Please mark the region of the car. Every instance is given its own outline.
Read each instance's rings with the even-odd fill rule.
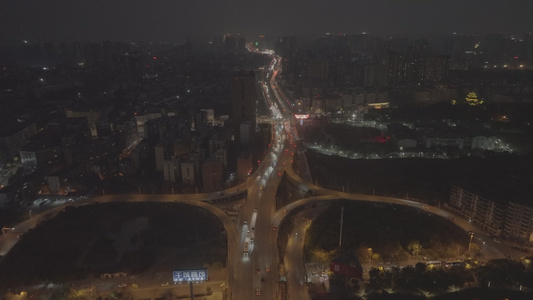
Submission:
[[[273,229],[273,231],[276,231],[277,229],[278,228],[274,226]]]
[[[245,218],[244,223],[245,224],[247,224],[247,220]]]
[[[127,283],[122,283],[117,286],[120,288],[128,286],[127,285]]]
[[[255,229],[255,227],[252,227],[251,229],[252,233]]]
[[[256,290],[256,296],[260,296],[261,295],[261,291],[258,287]]]
[[[264,185],[262,185],[259,187],[259,191],[262,192],[264,188]]]
[[[261,281],[262,284],[263,282],[264,284],[265,280],[262,276]]]
[[[260,268],[257,268],[256,271],[256,273],[260,273]]]
[[[265,269],[267,272],[270,272],[271,268],[270,270],[270,265],[267,265]]]
[[[160,286],[163,287],[169,286],[169,282],[164,282],[163,284],[162,282]]]
[[[254,208],[254,212],[257,212],[257,208]]]

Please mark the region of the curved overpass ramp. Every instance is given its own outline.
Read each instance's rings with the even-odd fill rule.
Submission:
[[[216,216],[222,223],[227,233],[227,245],[228,256],[226,264],[228,272],[228,279],[231,283],[235,277],[233,267],[237,258],[232,254],[240,252],[233,248],[238,247],[238,234],[237,227],[227,214],[219,208],[208,203],[206,201],[217,199],[218,194],[213,193],[213,195],[206,194],[176,195],[144,195],[140,194],[132,195],[115,195],[99,196],[92,198],[84,199],[77,202],[60,205],[35,215],[32,218],[20,223],[15,226],[16,230],[16,234],[5,234],[0,237],[0,255],[6,255],[18,241],[18,236],[39,225],[40,222],[54,217],[68,206],[79,206],[96,204],[101,203],[124,202],[161,202],[186,204],[203,208]]]

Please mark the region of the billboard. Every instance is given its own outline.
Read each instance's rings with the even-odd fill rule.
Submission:
[[[187,282],[197,282],[204,281],[208,279],[207,269],[197,269],[193,270],[181,270],[173,271],[173,281],[176,283],[180,283],[184,281]]]

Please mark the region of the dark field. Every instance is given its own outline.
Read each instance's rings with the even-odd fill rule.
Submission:
[[[347,191],[354,193],[362,193],[398,197],[407,197],[435,205],[449,200],[450,186],[453,182],[479,183],[512,181],[513,176],[521,178],[529,178],[531,174],[530,168],[532,161],[530,157],[514,156],[498,156],[482,158],[446,159],[382,159],[378,160],[358,159],[350,159],[319,154],[308,150],[306,154],[312,174],[313,180],[317,180],[319,185],[339,190],[344,186]]]
[[[223,226],[217,218],[209,212],[193,206],[171,203],[109,203],[68,208],[53,219],[44,222],[32,231],[27,232],[9,253],[5,256],[0,264],[0,283],[2,287],[8,287],[39,283],[44,281],[56,283],[72,280],[94,278],[103,273],[125,272],[129,274],[138,274],[162,261],[167,268],[178,267],[182,268],[201,267],[205,263],[219,262],[224,266],[227,256],[227,243]],[[172,271],[164,269],[159,271]]]

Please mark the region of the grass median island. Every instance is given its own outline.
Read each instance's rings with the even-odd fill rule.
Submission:
[[[218,262],[224,265],[227,257],[227,240],[220,233],[224,231],[222,223],[211,213],[200,208],[184,204],[170,203],[108,203],[75,207],[68,207],[56,217],[43,223],[33,230],[26,233],[0,263],[0,286],[6,288],[45,282],[62,283],[71,280],[94,278],[103,273],[124,272],[130,274],[142,273],[148,268],[154,268],[158,271],[172,271],[172,268],[183,268],[202,267],[205,263],[212,264]]]
[[[327,262],[341,253],[356,250],[358,258],[361,263],[369,262],[372,257],[373,263],[402,263],[410,259],[421,259],[425,257],[432,259],[442,259],[458,257],[468,248],[469,236],[449,221],[421,210],[395,205],[379,205],[346,201],[340,201],[328,207],[311,225],[307,234],[305,250],[306,258],[311,261],[321,260]],[[344,218],[342,247],[338,248],[339,238],[341,206],[344,206]]]

